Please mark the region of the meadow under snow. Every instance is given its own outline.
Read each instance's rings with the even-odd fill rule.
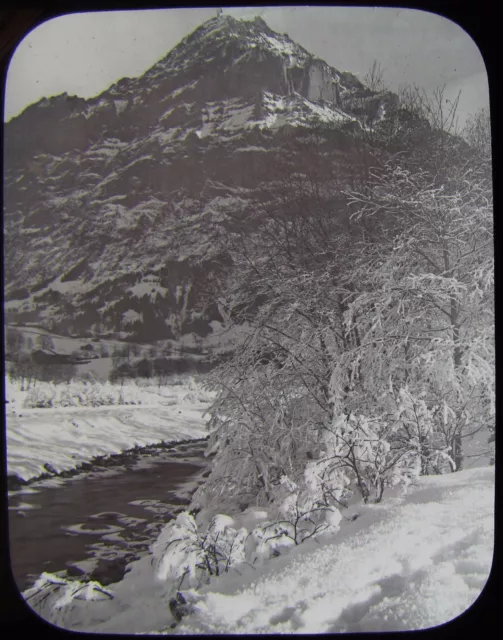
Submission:
[[[95,457],[120,453],[136,446],[141,447],[162,442],[202,438],[208,435],[203,413],[210,403],[210,397],[192,377],[161,387],[145,381],[127,381],[123,385],[104,382],[74,381],[68,384],[57,384],[38,382],[28,390],[22,391],[19,383],[6,379],[7,417],[7,450],[8,474],[28,481],[47,472],[47,464],[56,473],[75,468]]]

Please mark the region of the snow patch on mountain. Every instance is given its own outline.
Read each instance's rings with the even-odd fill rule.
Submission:
[[[127,108],[128,104],[128,100],[115,100],[114,103],[116,110],[117,115],[119,115]]]
[[[151,300],[155,300],[158,296],[165,297],[168,292],[167,288],[161,286],[159,282],[151,278],[147,279],[144,279],[128,289],[131,294],[137,298],[141,298],[145,296],[149,297]]]
[[[195,80],[193,81],[188,83],[174,90],[169,94],[169,98],[174,98],[180,95],[188,90],[193,88],[197,85],[198,81],[199,80]]]
[[[134,324],[136,322],[142,322],[143,320],[143,314],[138,312],[131,309],[130,309],[125,312],[122,314],[124,325]]]
[[[62,276],[53,282],[48,286],[47,290],[57,291],[62,294],[71,294],[76,295],[84,292],[89,289],[89,285],[79,280],[73,280],[65,282],[60,281]]]

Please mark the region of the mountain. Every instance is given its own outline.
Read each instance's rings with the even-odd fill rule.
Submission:
[[[179,341],[191,336],[199,343],[210,342],[225,323],[220,308],[207,293],[222,274],[232,268],[219,240],[222,230],[236,223],[236,215],[246,227],[246,210],[273,186],[281,164],[290,161],[290,174],[295,171],[292,141],[319,134],[317,145],[331,156],[330,171],[349,176],[351,145],[347,142],[353,129],[385,120],[397,97],[369,90],[351,73],[338,71],[291,40],[288,35],[275,33],[261,18],[245,21],[222,15],[203,23],[140,78],[124,78],[96,97],[88,100],[65,94],[40,100],[5,125],[5,310],[7,322],[35,323],[64,335],[114,335],[145,342],[164,339]],[[339,144],[333,144],[333,131],[339,131]]]

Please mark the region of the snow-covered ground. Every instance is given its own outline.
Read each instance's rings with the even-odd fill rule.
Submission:
[[[287,559],[269,566],[268,571],[259,577],[248,576],[243,586],[233,591],[232,579],[213,585],[197,604],[198,613],[179,630],[185,633],[261,633],[269,631],[288,633],[313,633],[423,629],[444,623],[456,617],[470,607],[480,594],[490,572],[493,550],[494,488],[494,469],[486,467],[443,476],[421,478],[417,487],[412,489],[407,496],[388,499],[385,503],[359,509],[360,517],[342,530],[333,543],[308,550],[300,547]]]
[[[143,388],[132,385],[130,391],[126,385],[123,390],[126,401],[130,395],[138,404],[112,404],[108,406],[57,406],[53,408],[25,408],[28,392],[21,392],[15,385],[7,384],[7,459],[9,475],[15,475],[24,480],[29,480],[47,472],[45,465],[49,464],[57,473],[75,468],[97,456],[115,454],[137,446],[141,447],[161,442],[203,438],[208,435],[203,414],[210,404],[210,397],[194,381],[188,381],[183,385]],[[118,395],[121,391],[119,384],[115,390]]]
[[[391,495],[381,504],[353,505],[345,516],[359,514],[357,519],[343,519],[340,531],[325,542],[308,541],[260,568],[242,565],[236,573],[226,574],[198,591],[184,591],[185,598],[193,607],[193,612],[172,631],[168,600],[172,585],[158,580],[149,555],[132,564],[123,581],[101,592],[98,585],[63,584],[47,598],[47,591],[37,592],[44,581],[24,595],[39,614],[56,625],[75,630],[120,633],[168,632],[181,634],[310,633],[423,629],[444,623],[458,616],[471,606],[480,594],[489,575],[492,563],[494,518],[494,467],[482,467],[442,476],[423,477],[404,495]],[[79,587],[82,599],[71,596]]]

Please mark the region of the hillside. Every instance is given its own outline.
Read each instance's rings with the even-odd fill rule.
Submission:
[[[5,126],[5,284],[7,321],[36,324],[55,332],[76,336],[117,335],[140,341],[174,339],[193,334],[204,340],[223,323],[220,307],[208,293],[232,266],[220,241],[221,232],[235,223],[236,214],[246,223],[248,209],[263,201],[279,180],[306,165],[305,144],[326,146],[327,168],[322,180],[348,180],[354,172],[350,132],[368,122],[385,121],[387,105],[396,104],[395,96],[369,91],[353,74],[338,71],[309,53],[286,36],[273,32],[262,19],[242,21],[224,15],[202,24],[140,78],[124,78],[95,98],[86,100],[64,94],[37,102]],[[279,167],[288,160],[291,164],[281,173]],[[340,133],[334,145],[333,129]]]

